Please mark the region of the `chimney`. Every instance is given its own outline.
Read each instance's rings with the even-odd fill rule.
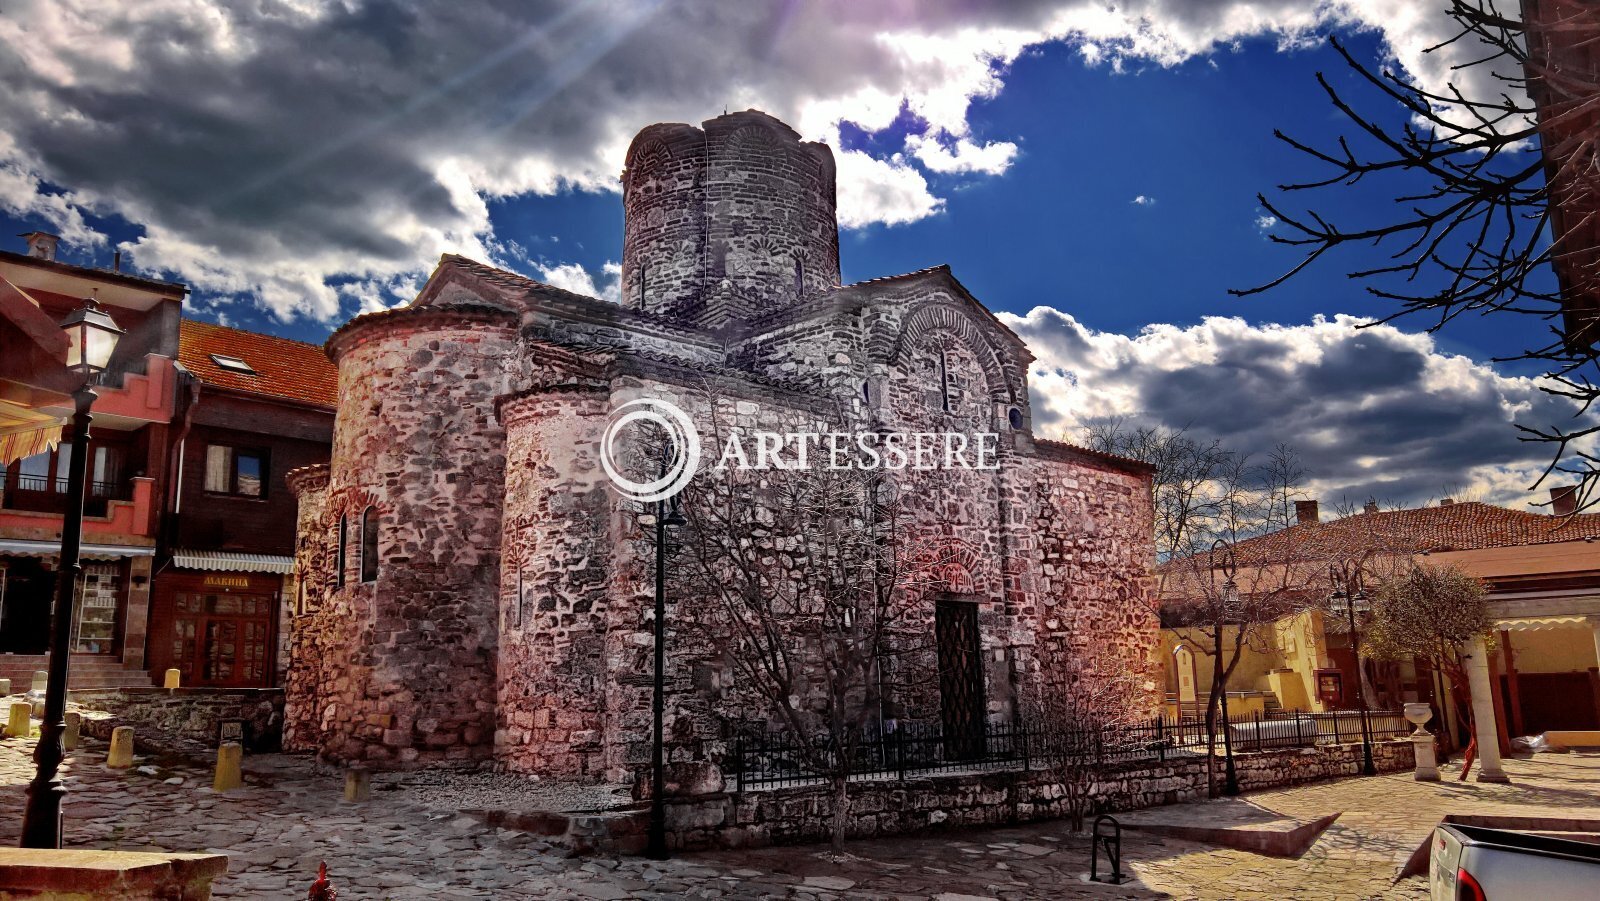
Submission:
[[[1550,489],[1550,499],[1551,515],[1560,516],[1572,515],[1576,510],[1578,497],[1577,492],[1577,486],[1561,486]]]
[[[1317,523],[1320,521],[1318,500],[1295,500],[1295,509],[1297,524]]]
[[[27,240],[28,256],[35,258],[50,261],[55,261],[57,245],[60,239],[57,235],[40,231],[21,234]]]
[[[1452,506],[1455,502],[1452,497],[1443,497],[1439,502],[1439,507],[1447,507]]]
[[[1376,514],[1379,508],[1377,502],[1370,498],[1364,505],[1364,513],[1369,514]]]

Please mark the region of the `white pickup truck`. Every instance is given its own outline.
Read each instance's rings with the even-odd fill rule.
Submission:
[[[1592,901],[1600,897],[1600,845],[1537,834],[1454,824],[1436,827],[1430,858],[1430,896],[1433,901]]]

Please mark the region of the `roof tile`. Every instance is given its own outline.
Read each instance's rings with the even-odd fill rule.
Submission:
[[[336,407],[338,395],[337,369],[320,347],[302,342],[184,318],[181,322],[179,337],[179,362],[205,384],[229,390],[261,395],[326,408]],[[213,354],[241,358],[256,372],[252,375],[223,369],[212,358]]]

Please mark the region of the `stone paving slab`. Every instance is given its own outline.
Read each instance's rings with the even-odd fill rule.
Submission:
[[[1534,761],[1506,761],[1513,784],[1417,783],[1404,774],[1343,780],[1251,794],[1241,801],[1207,802],[1145,812],[1171,822],[1203,824],[1305,820],[1336,810],[1344,813],[1299,859],[1279,859],[1129,830],[1124,838],[1124,861],[1138,881],[1120,886],[1087,884],[1089,841],[1058,822],[851,843],[847,859],[836,862],[815,846],[692,854],[659,863],[633,857],[579,858],[521,831],[498,828],[440,803],[437,797],[385,790],[364,804],[345,804],[339,775],[315,769],[306,757],[263,755],[245,758],[245,787],[222,796],[212,792],[206,768],[177,757],[138,760],[145,772],[104,769],[104,745],[89,740],[68,762],[68,847],[125,850],[213,851],[231,855],[230,873],[216,885],[217,898],[302,898],[323,859],[342,899],[802,899],[806,901],[1032,901],[1036,899],[1186,898],[1223,899],[1425,898],[1419,878],[1392,884],[1399,865],[1444,813],[1600,817],[1600,755],[1542,755]],[[32,771],[32,741],[0,738],[0,807],[21,810],[24,786]],[[15,844],[21,817],[0,817],[0,843]]]

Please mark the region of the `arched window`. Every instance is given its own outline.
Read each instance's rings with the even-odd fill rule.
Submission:
[[[948,352],[940,351],[937,358],[937,363],[939,374],[942,411],[947,412],[951,411],[950,394],[950,382],[948,368]]]
[[[338,523],[336,551],[336,587],[342,588],[345,584],[346,572],[346,547],[348,527],[346,515],[341,515]]]
[[[376,581],[378,571],[378,511],[370,506],[363,511],[361,521],[361,538],[360,579],[363,583]]]

